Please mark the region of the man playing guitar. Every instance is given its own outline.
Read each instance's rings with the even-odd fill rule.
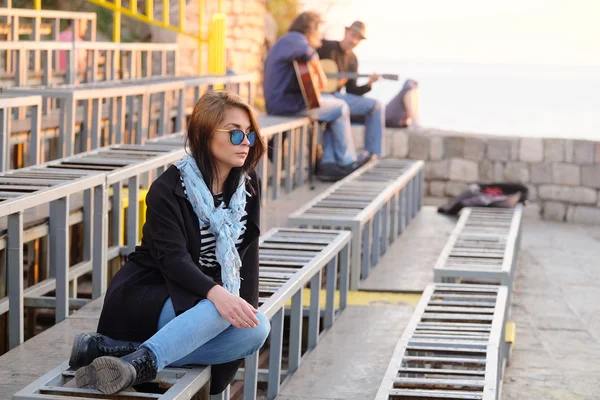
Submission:
[[[350,126],[350,110],[346,102],[331,95],[323,93],[318,100],[319,107],[308,110],[294,67],[294,61],[308,62],[313,68],[323,89],[326,85],[327,79],[320,65],[316,48],[321,47],[320,30],[322,23],[321,17],[315,12],[307,11],[298,15],[291,25],[288,33],[280,38],[269,51],[265,63],[263,83],[264,94],[267,112],[274,115],[299,115],[310,116],[322,123],[326,123],[326,129],[323,134],[323,154],[317,174],[321,180],[334,181],[342,178],[366,163],[370,158],[369,154],[356,154]]]
[[[364,117],[365,127],[365,147],[367,151],[381,157],[382,147],[382,140],[385,128],[384,105],[380,102],[374,99],[361,96],[371,90],[371,85],[380,78],[375,74],[370,76],[367,84],[358,87],[356,79],[343,78],[339,80],[337,90],[332,94],[337,98],[345,101],[348,105],[352,116]],[[342,41],[323,40],[318,52],[320,59],[330,59],[336,62],[339,72],[358,72],[358,60],[353,50],[365,37],[365,25],[360,21],[355,21],[351,26],[346,27],[344,37]],[[341,89],[345,86],[346,93],[341,93]]]
[[[418,88],[417,82],[410,80],[406,81],[400,93],[386,106],[374,99],[362,97],[371,90],[371,85],[381,77],[373,73],[365,85],[358,86],[356,79],[343,78],[338,80],[337,90],[333,93],[335,97],[346,101],[350,107],[352,119],[364,120],[366,132],[365,137],[365,148],[372,153],[380,155],[382,146],[382,138],[386,124],[392,127],[399,127],[418,122],[418,104],[414,105],[418,99],[417,92]],[[345,28],[345,33],[342,41],[322,40],[322,46],[318,51],[320,59],[331,59],[337,64],[337,68],[340,73],[358,73],[358,61],[353,49],[365,38],[365,24],[360,21],[354,21],[350,26]],[[340,92],[345,85],[345,93]]]

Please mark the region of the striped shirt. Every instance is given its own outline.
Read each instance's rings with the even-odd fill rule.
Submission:
[[[215,267],[220,266],[216,259],[216,243],[215,236],[209,231],[210,225],[203,225],[201,229],[201,241],[200,245],[201,250],[199,260],[199,264],[203,267]],[[218,206],[223,200],[223,194],[220,193],[214,196],[215,206]],[[244,235],[243,231],[236,241],[236,246],[238,250],[243,240]],[[241,219],[242,224],[245,226],[247,221],[248,215],[244,210],[244,214]],[[180,177],[184,192],[187,197],[187,192],[182,177]]]

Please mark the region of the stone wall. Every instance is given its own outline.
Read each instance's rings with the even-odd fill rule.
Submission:
[[[525,184],[529,188],[530,212],[539,213],[545,219],[583,223],[600,223],[600,141],[507,137],[476,135],[431,130],[419,132],[402,129],[388,129],[386,140],[386,153],[400,158],[420,159],[426,161],[425,172],[425,195],[442,201],[457,195],[471,183],[513,182]],[[360,148],[362,139],[362,127],[357,127],[355,137]]]

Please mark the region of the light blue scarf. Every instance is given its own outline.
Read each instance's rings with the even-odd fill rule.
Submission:
[[[241,260],[235,243],[245,229],[244,225],[241,221],[245,211],[247,193],[245,187],[246,175],[242,176],[239,184],[229,203],[229,207],[225,208],[224,201],[218,207],[214,207],[214,198],[206,184],[194,158],[188,155],[181,160],[174,164],[179,170],[186,188],[187,197],[191,204],[198,218],[200,227],[209,225],[208,231],[215,235],[216,243],[216,258],[221,267],[223,286],[234,295],[239,296]]]

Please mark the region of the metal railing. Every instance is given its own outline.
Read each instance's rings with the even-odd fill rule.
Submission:
[[[0,276],[7,277],[8,298],[2,284],[0,287],[0,314],[9,313],[9,347],[13,348],[24,341],[24,306],[38,304],[37,300],[42,294],[55,290],[57,294],[52,304],[56,310],[56,322],[62,321],[69,313],[69,281],[83,269],[93,269],[93,290],[96,296],[100,295],[107,279],[104,275],[106,262],[104,249],[100,246],[92,248],[91,243],[102,243],[106,229],[105,175],[96,171],[53,171],[43,166],[36,166],[0,174],[0,218],[5,218],[6,233],[0,242],[0,250],[4,249],[7,257],[0,257]],[[24,244],[30,239],[25,236],[24,217],[39,210],[40,205],[48,208],[48,223],[45,231],[49,238],[50,278],[38,283],[24,292]],[[89,251],[84,254],[84,260],[76,265],[70,267],[69,258],[69,220],[71,197],[82,192],[86,200],[83,206],[84,240]]]
[[[87,22],[88,28],[87,40],[96,41],[96,24],[97,18],[96,13],[78,12],[33,9],[26,9],[12,8],[8,8],[0,8],[0,36],[4,36],[2,42],[18,42],[21,36],[28,36],[27,41],[34,41],[38,42],[43,40],[48,43],[58,41],[62,23],[69,20],[73,25],[73,31],[83,21]],[[3,61],[0,56],[5,71],[10,71],[14,62],[11,53],[7,53]],[[35,52],[33,62],[35,70],[40,70],[42,61],[39,52]]]
[[[0,277],[8,276],[8,297],[5,297],[4,283],[0,284],[0,314],[9,312],[10,327],[9,334],[11,348],[23,342],[23,307],[56,308],[56,322],[62,321],[69,313],[69,308],[79,308],[88,301],[77,299],[77,278],[92,271],[92,298],[97,298],[106,291],[107,279],[107,261],[129,253],[139,242],[139,207],[140,187],[148,186],[144,175],[156,171],[160,172],[168,165],[183,156],[183,150],[165,149],[135,145],[117,145],[41,165],[0,174],[0,217],[6,217],[6,234],[0,237],[0,250],[6,250],[7,257],[0,257],[0,269],[8,273],[0,273]],[[47,236],[50,242],[50,277],[23,290],[24,261],[23,256],[23,245]],[[69,256],[71,244],[68,232],[70,227],[83,222],[83,261],[75,265],[70,265]],[[121,203],[125,184],[128,192],[127,229],[124,228],[124,211]],[[111,232],[108,232],[108,214],[111,210]],[[56,297],[44,296],[56,289]]]
[[[438,284],[428,284],[410,321],[397,345],[375,400],[427,398],[432,399],[466,399],[499,400],[505,359],[505,348],[504,329],[506,317],[507,287],[457,284]]]
[[[256,399],[258,381],[267,381],[267,399],[272,400],[278,395],[281,384],[298,369],[304,357],[317,346],[319,339],[333,324],[338,315],[347,305],[348,285],[350,232],[275,228],[260,237],[259,249],[259,296],[260,310],[271,320],[271,330],[269,342],[269,365],[267,371],[259,369],[259,351],[245,358],[245,367],[237,374],[244,379],[243,399]],[[291,300],[287,370],[282,369],[282,354],[284,338],[284,317],[286,306]],[[310,292],[308,310],[307,351],[302,355],[303,320],[304,314],[303,298],[304,289],[310,283]],[[323,317],[323,330],[320,329],[321,309],[321,289],[324,272],[326,281],[325,302],[325,311]],[[336,287],[339,294],[339,306],[335,304]]]
[[[260,77],[256,72],[236,75],[216,75],[184,76],[174,77],[170,78],[184,82],[186,89],[186,99],[183,109],[178,110],[179,113],[185,112],[186,115],[190,115],[197,101],[204,92],[211,90],[215,90],[218,88],[226,89],[239,95],[250,105],[254,104],[256,93],[256,86],[260,81]]]
[[[24,143],[29,157],[39,156],[41,161],[53,160],[61,156],[61,151],[67,144],[67,132],[74,118],[75,122],[74,135],[73,152],[79,152],[86,149],[85,139],[97,135],[98,126],[94,122],[99,120],[101,135],[101,145],[136,142],[140,137],[137,132],[147,132],[150,137],[159,136],[184,129],[186,120],[199,96],[216,85],[220,84],[252,101],[257,78],[256,74],[218,77],[213,76],[197,77],[155,77],[115,82],[100,82],[78,85],[65,85],[50,89],[34,88],[19,88],[7,89],[2,93],[10,93],[10,96],[30,96],[33,92],[42,96],[44,114],[40,125],[42,130],[32,129],[31,120],[23,117],[10,123],[10,142],[14,144]],[[68,119],[59,113],[67,110],[66,100],[72,98],[76,107],[74,115],[68,114]],[[36,134],[40,137],[40,155],[36,155],[29,143]],[[23,162],[11,167],[18,168],[28,165]],[[50,103],[56,108],[49,108]]]
[[[155,76],[177,76],[178,58],[178,49],[177,44],[90,42],[67,42],[19,41],[0,43],[0,58],[13,60],[0,73],[0,78],[7,80],[12,80],[13,86],[19,87],[30,86],[53,86],[59,83],[72,84],[78,81],[86,83],[107,80],[131,79]],[[78,55],[81,51],[85,53],[86,66],[85,70],[78,70]],[[66,60],[66,65],[61,67],[60,62],[61,52]],[[35,62],[41,56],[42,64]]]
[[[461,215],[443,250],[434,267],[434,282],[451,283],[469,283],[502,285],[508,287],[508,308],[510,304],[510,300],[516,273],[516,265],[521,234],[521,222],[523,210],[523,206],[519,204],[514,208],[509,209],[477,208],[466,208],[461,211]]]
[[[179,400],[190,397],[182,397],[182,393],[198,393],[210,380],[211,367],[196,367],[192,368],[166,368],[158,373],[155,381],[159,383],[161,387],[169,387],[163,394],[122,392],[110,397],[115,400],[136,398],[160,400]],[[34,382],[13,395],[12,400],[53,400],[68,397],[75,399],[80,399],[86,396],[97,397],[99,392],[95,390],[74,388],[71,384],[76,372],[69,370],[68,360]]]
[[[268,351],[268,369],[259,369],[259,352],[245,358],[245,367],[238,372],[237,378],[244,381],[243,399],[256,399],[258,382],[268,382],[267,399],[274,399],[279,392],[280,385],[298,369],[304,357],[317,346],[319,340],[333,324],[347,304],[348,286],[350,233],[342,231],[327,231],[275,228],[260,237],[259,282],[259,309],[271,320],[271,330]],[[17,393],[13,399],[28,400],[35,398],[50,399],[57,395],[98,395],[97,391],[85,389],[75,389],[68,382],[73,379],[74,371],[69,370],[68,362],[64,362]],[[169,399],[189,398],[189,394],[196,394],[209,381],[211,367],[188,369],[183,368],[167,368],[159,374],[156,380],[175,385],[162,395],[144,394],[144,398]],[[289,314],[289,339],[287,369],[283,369],[284,315],[287,310]],[[303,321],[306,310],[308,315],[308,331],[306,349],[303,354]],[[324,278],[325,280],[325,308],[323,313],[320,305]],[[229,398],[229,389],[219,395],[211,396],[212,400]],[[305,287],[310,284],[310,293],[308,301],[304,301]],[[178,380],[172,376],[186,374]],[[319,326],[323,317],[323,329]]]
[[[165,78],[147,78],[136,80],[92,83],[79,85],[72,85],[50,88],[13,88],[5,90],[5,93],[25,95],[40,95],[45,99],[58,100],[59,112],[49,116],[55,120],[49,123],[51,127],[58,127],[58,146],[57,157],[66,157],[79,152],[97,148],[114,143],[125,143],[125,131],[129,134],[128,143],[143,144],[148,138],[153,115],[151,103],[157,96],[160,104],[156,109],[158,113],[157,136],[181,130],[185,116],[181,113],[176,116],[174,130],[169,130],[171,102],[183,102],[184,82]],[[81,131],[76,144],[76,126],[80,121],[84,127]],[[79,103],[83,104],[83,112],[79,120],[77,110]],[[108,121],[107,126],[103,129],[104,120]],[[29,127],[25,126],[23,130],[27,132]]]
[[[145,191],[149,188],[151,179],[150,173],[155,176],[163,172],[166,167],[185,156],[184,150],[170,147],[135,145],[112,145],[105,148],[50,162],[46,164],[49,169],[67,171],[71,169],[89,171],[99,170],[104,172],[106,176],[106,188],[111,192],[107,196],[111,213],[111,224],[112,228],[108,235],[111,245],[106,244],[108,260],[129,254],[140,241],[140,226],[145,220],[145,215],[140,218],[140,203],[145,197]],[[127,194],[127,205],[126,232],[124,228],[124,215],[121,203]]]
[[[155,18],[155,0],[145,0],[145,9],[141,10],[137,0],[131,0],[128,7],[124,6],[122,0],[87,0],[91,3],[109,10],[113,12],[113,42],[121,42],[121,16],[124,15],[142,22],[159,27],[196,40],[197,46],[197,58],[198,74],[203,73],[203,45],[208,43],[208,72],[215,74],[225,74],[225,41],[226,35],[225,16],[222,12],[222,0],[218,0],[218,12],[211,16],[207,37],[205,33],[205,7],[204,0],[200,0],[196,3],[198,8],[198,29],[190,30],[185,25],[187,2],[182,0],[174,1],[168,0],[159,0],[162,7],[162,14],[159,18]],[[173,24],[170,17],[171,9],[178,8],[177,23]]]
[[[38,95],[25,96],[11,95],[0,93],[0,173],[20,165],[18,164],[37,165],[40,161],[40,141],[42,102],[42,97]],[[25,150],[17,147],[15,156],[16,160],[12,160],[13,147],[11,131],[13,119],[13,110],[30,109],[31,138],[28,142]],[[27,160],[24,159],[24,153],[28,153]]]
[[[361,279],[366,278],[371,270],[378,262],[380,256],[386,252],[389,244],[404,231],[405,227],[416,215],[422,205],[423,161],[417,161],[390,159],[372,161],[337,183],[293,213],[288,218],[289,226],[296,226],[329,229],[348,229],[352,231],[351,274],[351,290],[357,290]]]
[[[97,17],[96,13],[90,12],[82,12],[47,10],[27,9],[13,8],[4,8],[0,7],[0,35],[6,36],[5,41],[19,41],[21,36],[29,35],[26,40],[38,41],[43,40],[58,40],[61,26],[65,22],[86,21],[88,24],[88,39],[92,41],[96,41],[96,25]]]

